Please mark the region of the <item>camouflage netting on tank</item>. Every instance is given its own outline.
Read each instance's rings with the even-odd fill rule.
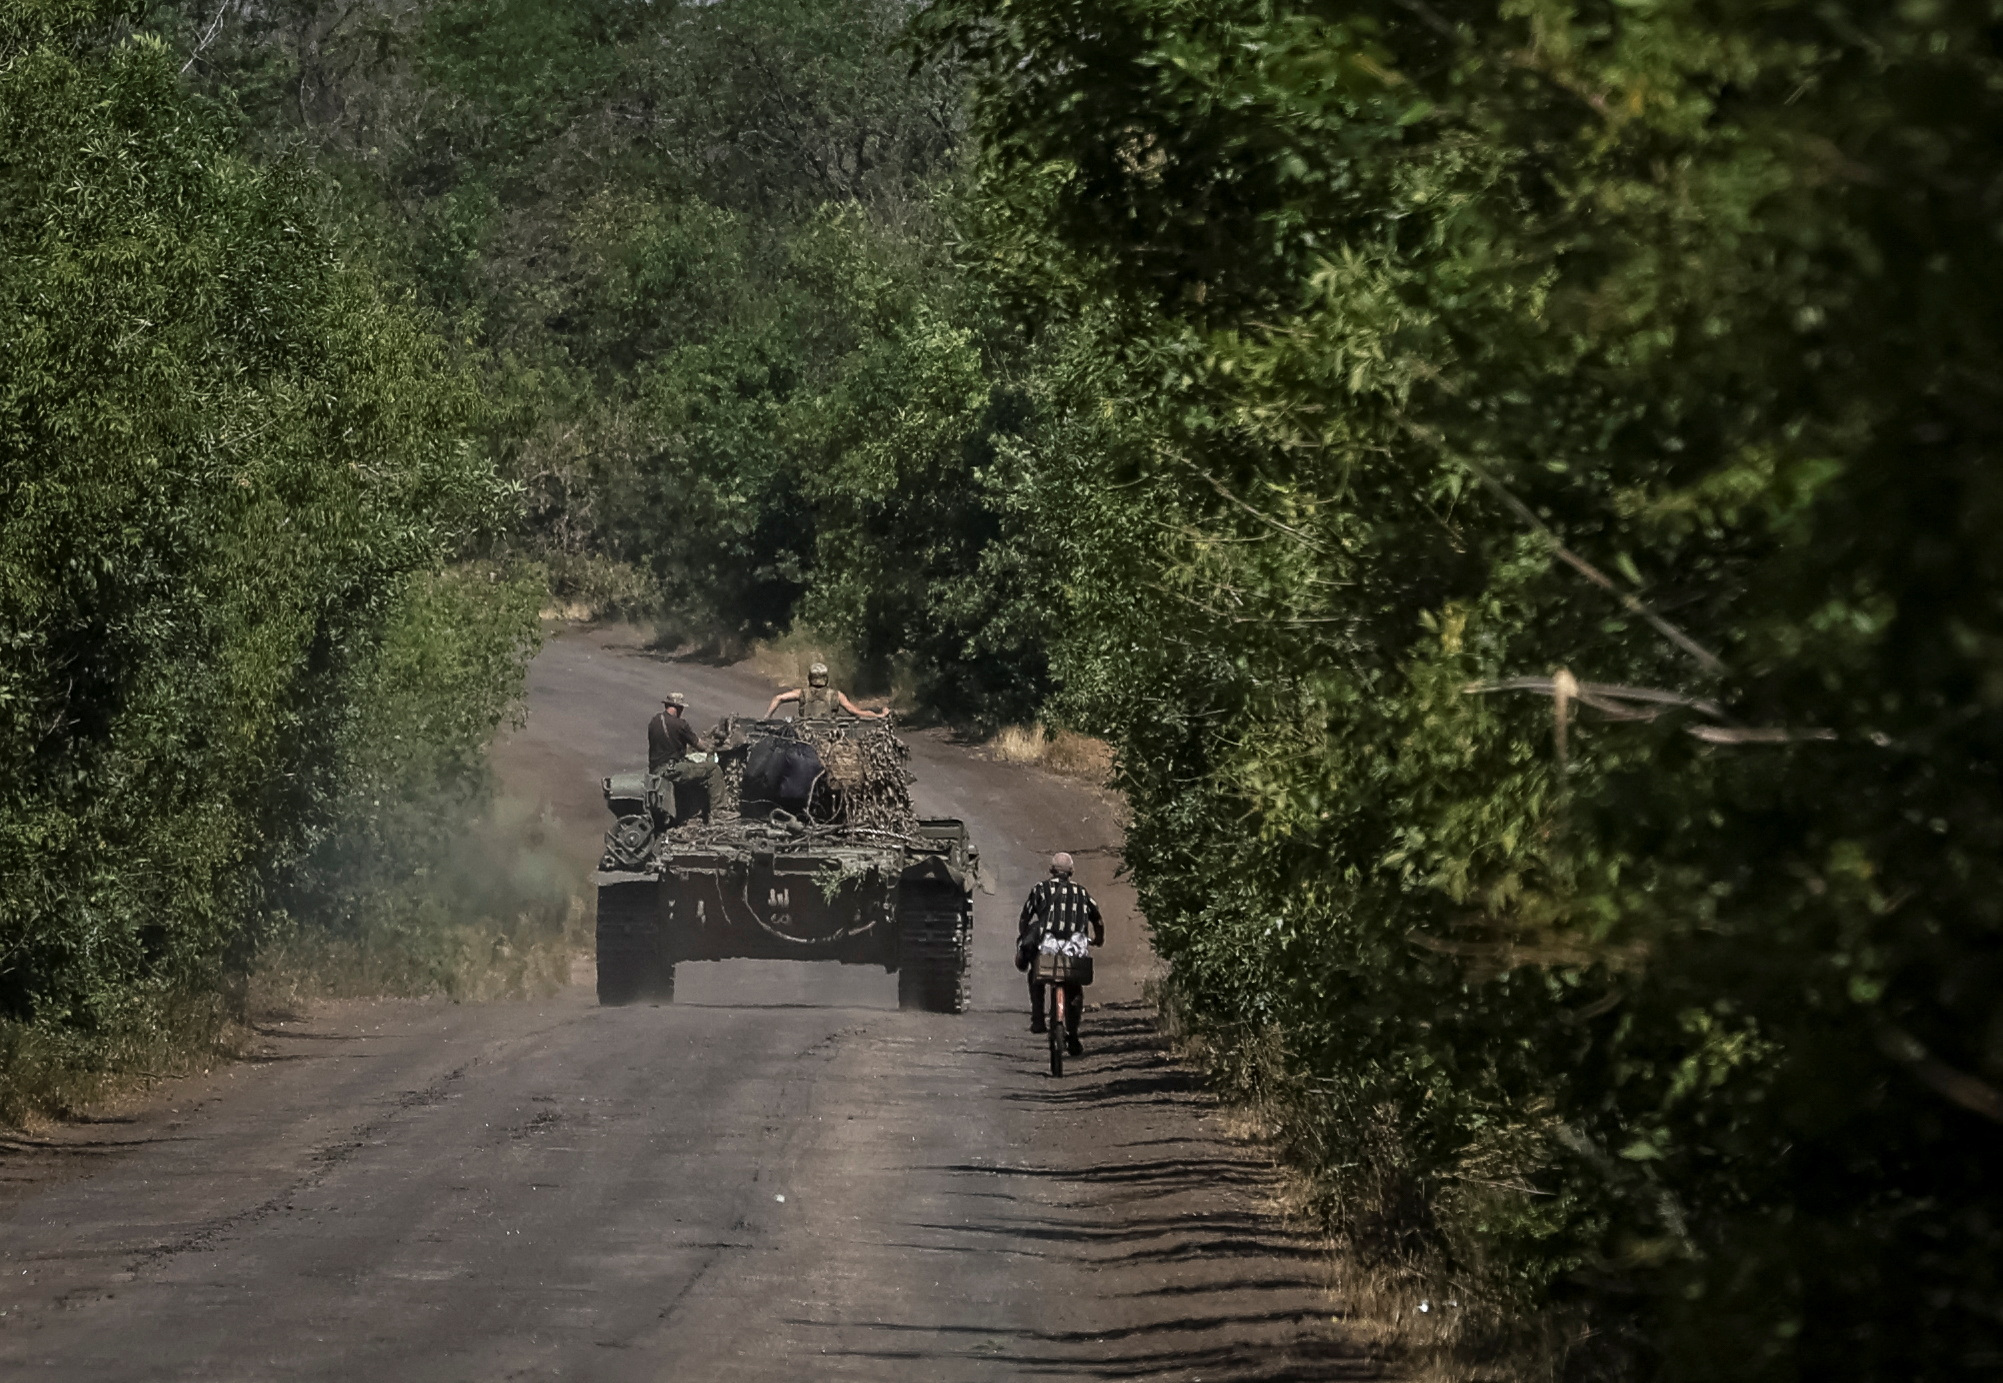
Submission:
[[[759,739],[793,740],[812,748],[821,763],[814,791],[815,806],[802,823],[812,834],[870,832],[915,839],[919,821],[909,799],[908,748],[886,723],[849,720],[759,721],[732,717],[715,726],[710,742],[723,756],[725,788],[715,805],[718,821],[735,821],[742,802],[747,755],[740,752]],[[693,821],[675,829],[677,838],[713,833]]]
[[[882,722],[804,720],[791,723],[791,735],[813,746],[820,755],[834,819],[849,829],[882,831],[902,836],[915,835],[919,824],[908,793],[908,747]]]

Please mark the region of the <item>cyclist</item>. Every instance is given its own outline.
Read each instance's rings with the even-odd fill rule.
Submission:
[[[1020,914],[1017,969],[1029,971],[1036,952],[1049,949],[1078,957],[1088,954],[1086,947],[1104,945],[1104,925],[1099,907],[1084,886],[1073,882],[1074,862],[1071,855],[1061,851],[1052,857],[1049,877],[1033,886]],[[1064,983],[1065,1045],[1071,1055],[1083,1054],[1078,1035],[1083,985],[1068,981]],[[1050,984],[1035,977],[1032,970],[1029,983],[1032,1013],[1031,1032],[1047,1032],[1045,992]]]

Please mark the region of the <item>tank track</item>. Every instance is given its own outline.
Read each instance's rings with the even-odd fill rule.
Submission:
[[[896,911],[899,929],[898,974],[899,1006],[903,1009],[960,1014],[970,1007],[969,953],[971,936],[972,910],[971,900],[954,884],[930,881],[900,887]]]
[[[600,1005],[615,1006],[637,1002],[671,1002],[674,994],[674,964],[663,962],[660,949],[659,884],[653,880],[603,884],[598,891],[596,930],[597,995]]]

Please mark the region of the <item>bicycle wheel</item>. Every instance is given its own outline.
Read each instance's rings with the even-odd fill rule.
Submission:
[[[1050,986],[1049,1052],[1050,1056],[1050,1072],[1053,1077],[1062,1077],[1065,1051],[1066,1014],[1065,987],[1061,982],[1053,982]]]

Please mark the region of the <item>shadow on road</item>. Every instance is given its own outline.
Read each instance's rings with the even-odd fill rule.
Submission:
[[[1335,1383],[1339,1380],[1373,1380],[1385,1377],[1382,1365],[1355,1346],[1306,1334],[1267,1344],[1233,1343],[1209,1347],[1180,1337],[1207,1332],[1229,1335],[1308,1322],[1290,1312],[1191,1317],[1094,1333],[995,1329],[991,1327],[879,1322],[869,1328],[888,1337],[880,1347],[828,1347],[827,1355],[886,1361],[921,1361],[934,1364],[986,1362],[1011,1366],[1019,1375],[1095,1379],[1139,1379],[1192,1376],[1222,1383]],[[935,1337],[936,1343],[920,1345],[917,1336]],[[798,1321],[793,1324],[812,1327],[826,1322]],[[912,1338],[912,1344],[899,1346],[900,1338]]]
[[[924,1320],[796,1321],[829,1333],[826,1353],[864,1360],[921,1362],[943,1378],[982,1363],[1024,1377],[1229,1380],[1238,1383],[1382,1378],[1385,1365],[1360,1343],[1333,1337],[1323,1301],[1325,1247],[1316,1236],[1289,1228],[1260,1203],[1274,1190],[1274,1167],[1261,1150],[1206,1131],[1180,1137],[1133,1138],[1090,1148],[1086,1155],[930,1164],[914,1169],[987,1186],[955,1193],[955,1203],[979,1202],[986,1209],[968,1219],[913,1221],[914,1248],[958,1254],[1004,1253],[1088,1269],[1104,1296],[1132,1304],[1098,1330],[1010,1329]],[[1041,1041],[1025,1035],[1021,1046],[994,1053],[1017,1066],[1017,1078],[1002,1097],[1054,1123],[1087,1120],[1111,1107],[1157,1106],[1179,1126],[1217,1107],[1197,1075],[1171,1061],[1144,1005],[1124,1002],[1089,1012],[1084,1033],[1088,1051],[1058,1080],[1041,1074]],[[1052,1148],[1078,1148],[1078,1140],[1053,1139]]]

